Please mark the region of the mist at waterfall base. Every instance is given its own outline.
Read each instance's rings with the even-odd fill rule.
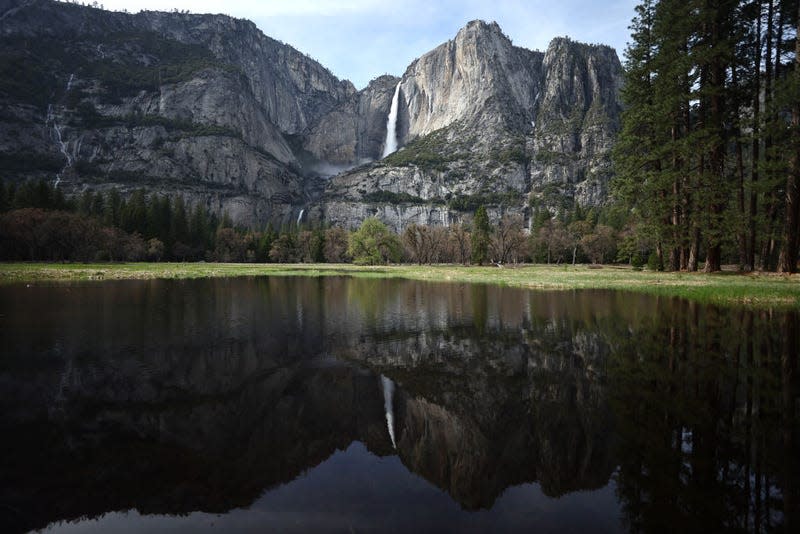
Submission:
[[[316,177],[327,179],[346,172],[362,165],[372,163],[374,160],[370,158],[361,158],[356,164],[337,164],[319,160],[305,161],[303,166],[307,174]],[[386,130],[386,134],[381,158],[384,158],[398,150],[397,125],[399,109],[399,104],[401,85],[399,81],[395,88],[387,117]]]
[[[362,158],[355,164],[337,164],[321,161],[311,163],[307,167],[309,174],[313,176],[326,179],[343,173],[365,164],[371,163],[375,160],[367,158]]]
[[[387,133],[382,156],[383,158],[397,151],[398,146],[397,133],[397,120],[399,105],[399,99],[401,84],[399,81],[394,92],[387,121]]]

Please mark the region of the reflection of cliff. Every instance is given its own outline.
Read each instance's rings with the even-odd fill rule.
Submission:
[[[461,286],[429,286],[400,282],[274,278],[185,282],[128,282],[78,287],[17,289],[25,293],[8,300],[30,303],[9,315],[3,337],[11,357],[0,378],[0,422],[15,438],[1,462],[13,483],[3,487],[0,499],[19,511],[25,528],[53,520],[135,507],[144,512],[222,511],[245,505],[267,488],[290,480],[357,439],[379,454],[394,454],[387,428],[379,377],[333,363],[335,356],[355,357],[386,369],[401,384],[393,399],[398,454],[409,467],[446,490],[466,508],[488,507],[508,485],[540,479],[549,494],[601,485],[608,479],[607,434],[602,397],[581,356],[562,358],[530,341],[530,304],[503,290],[478,290],[486,327],[482,335],[469,328],[475,295]],[[42,334],[35,337],[26,334],[34,323]],[[64,496],[63,487],[82,488]]]
[[[275,278],[182,282],[150,281],[36,288],[0,287],[0,339],[5,352],[0,368],[0,430],[5,440],[0,462],[0,527],[12,531],[41,527],[53,521],[135,508],[145,513],[222,512],[252,503],[264,490],[291,481],[357,440],[377,455],[397,454],[405,466],[446,491],[465,509],[489,508],[508,487],[534,481],[550,496],[607,485],[611,472],[631,525],[691,525],[747,527],[748,516],[768,520],[785,504],[767,493],[784,491],[786,511],[797,510],[798,450],[797,315],[728,313],[675,301],[603,292],[535,293],[505,288],[374,280]],[[745,498],[753,505],[727,522],[719,518]],[[395,450],[387,426],[394,429]]]
[[[537,480],[547,494],[555,496],[574,490],[599,488],[607,483],[614,466],[611,456],[612,422],[601,377],[596,369],[602,366],[607,349],[600,336],[580,333],[571,338],[567,332],[559,331],[551,346],[546,346],[548,325],[528,325],[526,331],[486,331],[481,339],[470,339],[468,328],[452,328],[446,332],[407,333],[405,339],[397,330],[385,339],[366,339],[341,353],[349,359],[364,362],[396,380],[404,392],[397,424],[399,454],[408,467],[446,490],[467,508],[488,508],[507,487]]]
[[[343,365],[327,365],[319,367],[285,368],[247,382],[245,386],[217,396],[154,404],[128,403],[107,403],[87,389],[71,402],[68,411],[13,427],[13,433],[4,431],[6,451],[0,460],[0,470],[4,475],[0,498],[6,507],[0,518],[15,530],[39,529],[52,521],[99,515],[110,510],[138,509],[144,513],[185,513],[196,510],[219,512],[250,505],[265,489],[290,481],[356,440],[366,441],[377,454],[389,454],[392,449],[386,430],[379,382],[375,376]]]

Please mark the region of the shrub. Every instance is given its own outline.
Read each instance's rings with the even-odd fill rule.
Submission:
[[[354,258],[354,263],[362,265],[370,265],[400,261],[402,246],[398,237],[394,234],[377,218],[372,217],[364,220],[360,228],[351,234],[349,240],[348,254]]]

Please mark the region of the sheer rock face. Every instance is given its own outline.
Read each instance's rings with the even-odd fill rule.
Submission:
[[[583,205],[600,205],[605,201],[610,170],[610,152],[619,125],[621,66],[613,48],[580,44],[563,38],[553,40],[545,54],[513,46],[496,24],[473,20],[453,39],[414,61],[402,77],[398,124],[401,150],[384,160],[337,175],[329,182],[320,205],[321,217],[338,226],[357,227],[366,212],[376,215],[393,228],[411,224],[445,224],[469,218],[469,213],[459,213],[457,207],[449,217],[441,218],[443,207],[466,195],[494,208],[495,219],[510,211],[529,217],[531,196],[541,205],[553,207],[565,197]],[[368,202],[375,193],[408,194],[418,199],[390,206]],[[344,200],[352,203],[349,211],[341,208]]]
[[[618,123],[621,66],[613,49],[555,39],[545,53],[515,47],[494,22],[471,21],[451,40],[413,61],[401,78],[381,75],[360,91],[302,53],[261,33],[252,22],[219,15],[143,12],[133,15],[44,0],[0,0],[0,47],[4,80],[0,85],[0,156],[8,163],[5,178],[19,181],[36,177],[53,182],[58,173],[65,193],[116,187],[125,194],[141,186],[154,193],[181,195],[250,226],[294,221],[300,210],[334,225],[356,227],[365,216],[376,214],[398,230],[409,223],[448,224],[470,217],[451,201],[468,195],[482,201],[497,218],[508,210],[530,216],[529,197],[541,197],[545,204],[565,195],[587,206],[604,203],[610,170],[608,160]],[[400,82],[397,132],[401,150],[381,161],[392,95]],[[407,194],[400,202],[387,202],[385,193]]]
[[[399,79],[392,76],[384,75],[370,82],[366,88],[354,94],[341,105],[320,119],[310,131],[304,147],[314,156],[320,160],[334,165],[351,167],[355,164],[370,162],[380,158],[386,137],[387,119],[394,90]]]
[[[525,114],[532,119],[535,100],[541,85],[542,54],[513,46],[496,23],[488,24],[482,21],[472,21],[459,31],[455,39],[442,45],[413,62],[404,74],[402,88],[408,116],[408,127],[403,136],[407,139],[422,136],[449,126],[459,120],[481,118],[489,120],[492,127],[500,124],[499,118],[514,119],[519,114]],[[521,119],[516,126],[523,126]]]
[[[10,71],[26,66],[20,85],[6,81],[0,88],[0,154],[11,159],[48,161],[48,165],[13,165],[21,171],[3,176],[15,180],[39,178],[52,182],[61,174],[60,187],[68,194],[87,189],[118,188],[124,195],[141,186],[153,193],[183,195],[191,203],[201,203],[217,213],[228,212],[235,221],[257,227],[270,220],[277,225],[294,219],[310,185],[294,137],[303,137],[342,103],[351,101],[358,95],[350,82],[339,80],[321,65],[292,48],[262,34],[252,22],[216,15],[144,12],[134,15],[47,1],[4,0],[0,4],[0,47]]]

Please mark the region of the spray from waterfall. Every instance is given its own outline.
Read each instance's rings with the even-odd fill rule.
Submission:
[[[398,147],[397,132],[397,120],[399,104],[400,82],[397,83],[393,97],[387,122],[387,133],[382,157],[386,157],[396,151]]]
[[[394,390],[394,384],[392,380],[381,374],[381,380],[384,397],[384,404],[387,424],[389,435],[393,446],[396,450],[396,445],[394,427],[393,398]]]

